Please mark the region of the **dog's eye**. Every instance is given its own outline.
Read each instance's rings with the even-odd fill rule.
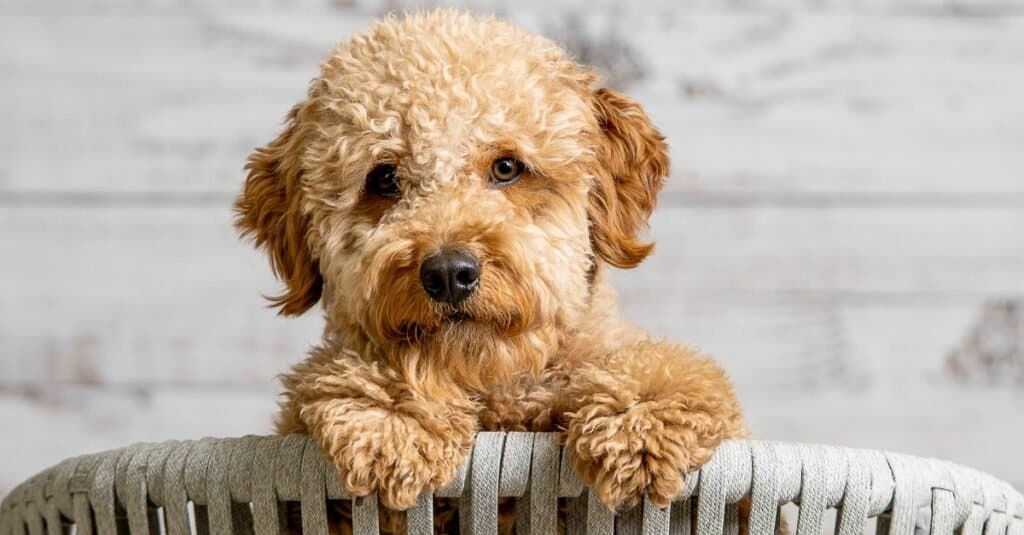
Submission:
[[[398,198],[401,194],[398,182],[396,167],[391,164],[381,164],[374,167],[368,174],[366,180],[366,189],[371,192],[386,198]]]
[[[525,170],[525,165],[520,161],[514,158],[508,157],[496,159],[492,164],[490,172],[491,180],[496,184],[500,186],[509,185],[517,181]]]

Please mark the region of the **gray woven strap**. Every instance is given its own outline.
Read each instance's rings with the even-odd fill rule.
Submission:
[[[406,516],[408,534],[428,535],[434,532],[434,497],[458,498],[463,533],[490,534],[498,532],[498,500],[513,499],[517,501],[517,533],[552,534],[559,523],[559,498],[566,501],[563,520],[568,534],[718,535],[738,533],[740,500],[750,497],[749,533],[767,535],[776,532],[780,505],[798,503],[797,534],[817,534],[834,529],[840,535],[862,534],[874,523],[877,532],[907,535],[923,530],[935,535],[1024,535],[1024,498],[1008,484],[981,472],[942,461],[874,451],[753,441],[727,441],[699,472],[687,475],[685,491],[669,508],[658,508],[646,500],[639,507],[615,516],[583,484],[572,469],[572,460],[558,445],[558,435],[550,433],[480,433],[471,456],[450,484],[422,497]],[[0,503],[0,535],[61,535],[73,528],[81,535],[168,533],[172,535],[236,533],[277,534],[285,529],[284,501],[300,504],[303,533],[328,534],[327,500],[351,500],[353,532],[359,535],[379,533],[377,498],[348,496],[312,441],[297,435],[285,437],[251,437],[141,444],[117,450],[70,459],[23,482]],[[839,512],[834,525],[830,524],[829,508]]]

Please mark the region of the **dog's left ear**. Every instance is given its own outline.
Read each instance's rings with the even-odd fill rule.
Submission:
[[[639,104],[626,96],[613,90],[602,88],[593,92],[592,104],[601,132],[598,153],[600,163],[590,195],[588,209],[592,247],[598,256],[612,265],[621,268],[634,268],[652,252],[653,244],[640,240],[639,233],[645,228],[669,169],[669,158],[664,137],[654,126]]]

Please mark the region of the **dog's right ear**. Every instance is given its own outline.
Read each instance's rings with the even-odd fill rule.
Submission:
[[[323,282],[318,265],[307,244],[306,237],[309,226],[308,219],[301,211],[302,194],[300,182],[302,175],[300,156],[305,145],[305,135],[303,123],[304,105],[300,104],[291,109],[283,132],[267,146],[256,149],[250,156],[245,168],[248,174],[242,190],[234,205],[236,215],[235,224],[244,237],[253,236],[256,247],[265,249],[269,256],[272,269],[279,280],[285,283],[286,289],[282,294],[269,298],[281,315],[301,315],[320,300]]]

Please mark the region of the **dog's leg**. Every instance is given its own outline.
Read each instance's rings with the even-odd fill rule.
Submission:
[[[710,359],[688,349],[659,342],[642,342],[615,351],[580,366],[571,375],[566,393],[565,439],[579,474],[605,504],[614,509],[635,505],[646,494],[655,505],[664,506],[681,493],[685,475],[708,461],[722,439],[744,435],[739,407],[731,385],[722,370]]]
[[[436,489],[452,480],[471,448],[476,421],[470,400],[457,388],[410,381],[392,369],[348,354],[324,356],[325,349],[315,351],[312,357],[283,378],[288,395],[278,425],[279,433],[308,432],[316,439],[325,457],[338,468],[342,484],[347,491],[358,496],[377,494],[385,507],[401,510],[411,507],[423,491]]]

